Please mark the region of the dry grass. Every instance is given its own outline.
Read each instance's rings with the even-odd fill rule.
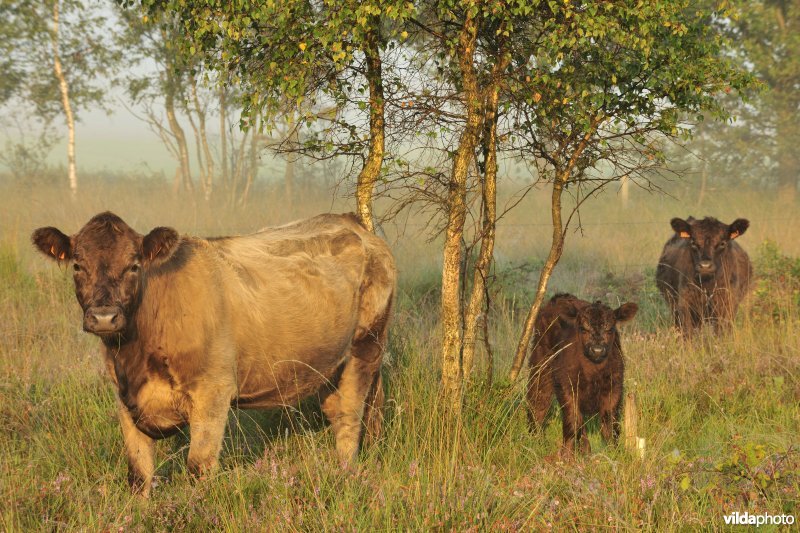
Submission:
[[[768,197],[748,190],[712,195],[701,209],[683,200],[637,194],[626,210],[612,194],[594,201],[583,214],[584,235],[572,235],[550,288],[610,301],[636,300],[643,310],[623,334],[628,367],[626,389],[636,392],[641,414],[638,428],[648,444],[643,460],[601,442],[596,431],[590,432],[594,454],[567,464],[550,458],[559,445],[560,423],[554,417],[542,437],[534,438],[526,430],[522,385],[504,381],[547,240],[546,195],[533,193],[504,221],[499,232],[492,333],[498,377],[491,387],[482,382],[483,365],[467,395],[464,422],[451,426],[437,395],[439,249],[426,241],[422,219],[383,227],[397,254],[401,274],[400,295],[387,358],[388,425],[381,441],[365,451],[358,469],[343,473],[333,459],[331,435],[312,401],[281,412],[232,412],[219,473],[211,481],[192,483],[184,469],[188,440],[183,436],[159,442],[159,483],[149,503],[129,496],[125,480],[126,468],[111,388],[100,369],[97,340],[79,331],[79,317],[68,275],[35,256],[27,240],[33,228],[48,224],[73,232],[98,210],[113,209],[141,232],[157,225],[171,225],[183,232],[210,235],[242,232],[322,211],[346,209],[347,201],[330,201],[330,191],[310,191],[291,205],[269,189],[258,191],[247,208],[233,210],[174,198],[162,184],[135,181],[89,185],[77,202],[57,188],[0,185],[0,508],[0,530],[406,530],[633,529],[672,530],[723,528],[722,516],[732,511],[798,515],[800,483],[800,321],[797,286],[790,270],[760,268],[766,274],[729,337],[705,336],[685,344],[669,327],[651,277],[672,216],[713,214],[726,221],[743,215],[753,223],[741,242],[755,257],[760,243],[769,237],[782,254],[800,256],[797,211],[780,211]]]

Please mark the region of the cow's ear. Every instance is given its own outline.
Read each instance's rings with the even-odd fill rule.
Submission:
[[[49,257],[58,261],[69,261],[72,257],[71,242],[69,237],[56,228],[52,227],[44,227],[34,231],[32,235],[32,242],[42,253]]]
[[[559,316],[559,320],[562,327],[574,327],[576,324],[578,313],[578,309],[573,305],[567,305],[560,311]]]
[[[151,265],[159,264],[168,260],[173,254],[177,248],[180,240],[178,233],[173,228],[163,227],[157,227],[144,237],[142,243],[142,255],[145,262]]]
[[[631,302],[622,305],[614,311],[614,316],[617,322],[625,322],[631,320],[636,314],[638,310],[638,304]]]
[[[673,218],[670,222],[672,229],[682,238],[689,238],[691,233],[691,228],[689,222],[679,218]]]
[[[729,235],[730,239],[734,239],[745,233],[749,226],[749,220],[745,219],[739,218],[729,225]]]

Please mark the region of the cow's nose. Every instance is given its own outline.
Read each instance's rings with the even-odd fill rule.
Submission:
[[[713,262],[710,260],[703,260],[699,262],[698,261],[698,265],[699,269],[704,270],[711,270],[713,267]]]
[[[101,332],[116,331],[120,325],[122,316],[118,308],[112,307],[98,307],[89,309],[86,314],[84,326],[87,331],[96,332]]]

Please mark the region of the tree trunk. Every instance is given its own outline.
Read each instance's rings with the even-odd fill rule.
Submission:
[[[237,205],[237,194],[239,186],[246,174],[245,151],[248,139],[247,140],[248,135],[252,133],[254,136],[254,132],[251,130],[244,132],[238,147],[234,156],[235,163],[232,170],[231,179],[232,183],[229,200],[229,206],[233,207]]]
[[[286,154],[286,164],[284,176],[284,193],[287,204],[287,209],[291,212],[294,198],[294,185],[297,162],[299,158],[298,153],[293,149]],[[299,125],[293,122],[293,124],[290,124],[291,129],[288,139],[290,146],[297,147],[299,140]]]
[[[630,178],[627,174],[621,178],[620,191],[620,195],[623,209],[627,209],[629,204],[630,188]]]
[[[375,16],[366,36],[365,56],[367,65],[366,76],[369,84],[370,138],[369,150],[365,164],[358,177],[356,190],[357,212],[361,221],[369,231],[374,232],[374,224],[372,208],[372,200],[375,184],[380,175],[384,156],[385,145],[384,116],[384,97],[382,81],[382,66],[380,54],[381,42],[379,19]]]
[[[562,254],[566,229],[562,223],[562,208],[561,201],[563,189],[569,179],[578,160],[601,121],[601,116],[593,117],[589,130],[575,149],[564,167],[556,170],[551,199],[552,237],[550,251],[540,274],[536,295],[525,322],[522,334],[516,351],[509,377],[512,382],[516,380],[522,368],[534,330],[534,326],[544,299],[548,283],[552,273]]]
[[[782,94],[776,89],[774,102],[778,108],[776,112],[777,116],[776,133],[777,145],[778,199],[781,204],[793,205],[797,197],[798,180],[800,177],[800,157],[797,152],[800,135],[800,125],[798,125],[797,108],[797,102],[793,95]]]
[[[249,198],[249,194],[253,183],[257,175],[258,167],[258,142],[260,137],[259,134],[259,121],[256,119],[252,130],[250,146],[248,157],[247,180],[240,200],[240,204],[242,207],[246,207]]]
[[[703,204],[707,190],[708,165],[707,161],[703,161],[703,164],[701,174],[701,184],[697,199],[697,209],[701,208]]]
[[[461,264],[463,228],[466,216],[466,192],[469,167],[474,155],[481,119],[480,112],[481,104],[478,92],[477,79],[473,64],[477,29],[477,23],[473,16],[468,14],[460,34],[457,50],[460,71],[462,76],[464,102],[467,113],[467,119],[454,160],[447,201],[449,213],[443,253],[441,316],[443,331],[442,356],[442,386],[445,403],[452,415],[460,415],[462,404],[462,364],[461,355],[462,329],[460,307],[461,302],[460,293]]]
[[[166,77],[164,86],[165,110],[169,126],[177,147],[179,159],[179,168],[181,173],[182,187],[190,193],[193,189],[193,185],[191,177],[189,152],[184,131],[177,119],[175,99],[176,93],[178,91],[180,82],[175,76],[175,67],[174,60],[168,58],[165,73]],[[161,34],[164,42],[169,42],[169,38],[165,30],[161,29]]]
[[[214,161],[208,141],[206,122],[206,109],[201,109],[199,98],[197,92],[196,80],[192,77],[191,84],[191,88],[193,101],[196,113],[198,117],[198,126],[200,142],[202,146],[203,158],[199,157],[200,160],[205,159],[205,177],[203,185],[205,200],[209,201],[212,195],[213,189]]]
[[[474,268],[472,289],[464,320],[464,333],[462,353],[463,374],[465,380],[469,380],[473,366],[478,325],[486,287],[486,283],[493,254],[496,228],[496,184],[498,167],[497,156],[497,119],[499,92],[502,74],[510,59],[501,47],[499,60],[493,68],[491,85],[487,88],[487,96],[483,114],[484,125],[482,138],[484,161],[482,185],[482,223],[481,246]],[[488,335],[488,324],[484,322],[485,335]]]
[[[491,304],[489,299],[488,288],[487,286],[485,298],[485,312],[482,320],[484,348],[486,359],[486,386],[490,388],[492,387],[494,376],[494,356],[490,341],[489,330],[489,320]]]
[[[177,119],[175,108],[175,88],[167,86],[165,93],[165,109],[169,126],[175,139],[179,154],[179,167],[181,174],[181,180],[183,189],[189,192],[193,191],[193,185],[190,172],[190,161],[186,138],[184,131]],[[167,82],[169,86],[171,83],[168,78]]]
[[[510,374],[510,380],[515,381],[522,367],[532,336],[535,322],[544,299],[548,282],[555,267],[563,252],[564,230],[562,223],[562,216],[561,199],[564,186],[569,177],[568,173],[563,172],[557,176],[553,185],[551,201],[552,235],[550,252],[540,273],[536,296],[527,316],[522,335],[518,345],[517,350]]]
[[[205,158],[202,151],[200,138],[201,136],[199,128],[193,117],[193,111],[186,106],[185,105],[184,110],[186,113],[188,121],[194,135],[194,139],[199,173],[199,180],[205,196],[208,200],[206,193],[207,179],[205,162]]]
[[[220,134],[221,156],[220,164],[222,173],[222,182],[225,187],[231,187],[229,172],[229,169],[227,135],[226,98],[224,85],[221,83],[219,94],[219,103],[220,109],[219,113],[220,125]]]
[[[51,40],[54,62],[54,72],[58,82],[61,95],[62,105],[65,115],[68,131],[68,144],[67,148],[68,162],[68,175],[70,190],[73,198],[77,197],[77,190],[78,186],[77,179],[75,148],[75,126],[73,113],[70,101],[68,84],[62,68],[59,50],[59,1],[56,0],[53,5],[53,29],[51,33]]]

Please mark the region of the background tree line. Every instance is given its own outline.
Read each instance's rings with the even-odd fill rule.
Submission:
[[[464,388],[471,382],[480,327],[485,321],[496,225],[510,206],[498,207],[497,191],[501,165],[523,165],[530,173],[530,186],[548,187],[551,192],[551,244],[516,352],[510,378],[518,375],[551,274],[562,254],[566,234],[581,204],[618,180],[651,188],[654,174],[667,171],[676,146],[696,135],[696,149],[704,159],[777,176],[763,185],[778,186],[781,194],[794,199],[797,186],[797,116],[798,1],[712,2],[605,2],[496,0],[390,1],[289,0],[256,4],[205,0],[126,0],[101,8],[76,1],[2,2],[0,29],[7,51],[0,91],[5,109],[21,109],[47,126],[63,119],[71,132],[74,112],[106,101],[97,80],[113,80],[176,158],[175,188],[191,198],[224,196],[230,205],[245,202],[256,176],[258,155],[265,147],[287,154],[286,187],[289,191],[297,156],[343,162],[361,220],[372,230],[386,219],[410,212],[426,214],[442,243],[441,320],[442,393],[454,413],[460,412]],[[743,117],[736,124],[721,127],[732,111]],[[70,185],[77,192],[77,179],[70,170]],[[376,197],[382,199],[381,210],[373,209]]]

